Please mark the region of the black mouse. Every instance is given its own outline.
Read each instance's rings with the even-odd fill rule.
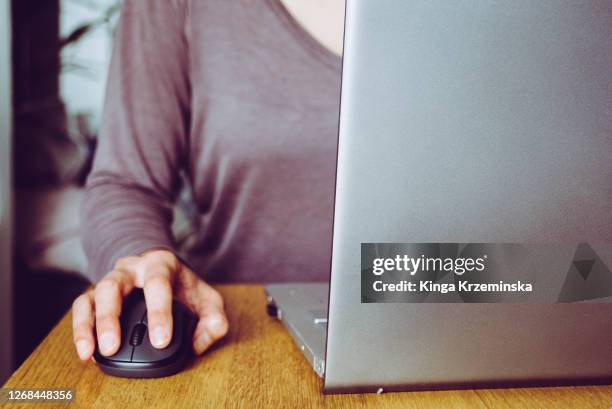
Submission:
[[[193,355],[192,351],[192,338],[196,320],[192,312],[179,302],[174,301],[172,306],[173,324],[173,332],[171,342],[166,348],[156,349],[150,343],[147,324],[147,311],[143,291],[139,289],[133,291],[124,301],[120,319],[122,344],[114,355],[107,357],[102,355],[97,346],[94,355],[95,360],[101,369],[106,373],[113,376],[135,378],[152,378],[168,376],[176,373],[184,367]]]

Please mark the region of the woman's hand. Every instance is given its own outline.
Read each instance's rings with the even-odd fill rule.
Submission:
[[[199,320],[193,336],[193,349],[198,354],[202,353],[215,342],[227,333],[228,324],[220,294],[210,286],[200,279],[171,252],[164,250],[153,250],[138,256],[122,258],[117,261],[114,268],[93,288],[78,297],[73,304],[73,339],[80,359],[86,360],[92,357],[96,344],[95,334],[102,355],[109,356],[117,352],[121,339],[119,319],[123,300],[135,287],[143,288],[147,307],[147,317],[150,329],[149,334],[151,344],[157,348],[165,348],[171,340],[173,329],[171,306],[173,297],[188,307],[198,316]]]

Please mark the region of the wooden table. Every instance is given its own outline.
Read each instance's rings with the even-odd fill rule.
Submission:
[[[317,407],[350,408],[374,407],[385,408],[612,408],[612,386],[447,391],[352,395],[321,395],[322,380],[317,377],[280,323],[266,315],[264,294],[261,286],[249,285],[218,286],[225,299],[231,329],[225,340],[183,372],[168,378],[143,380],[113,378],[102,373],[93,362],[82,363],[78,360],[71,341],[70,312],[65,316],[41,344],[7,382],[5,387],[34,388],[72,387],[76,389],[76,403],[54,406],[72,408],[142,407],[153,408],[235,407],[254,408]],[[8,408],[31,407],[34,404],[9,404]],[[39,404],[45,408],[52,408],[53,404]]]

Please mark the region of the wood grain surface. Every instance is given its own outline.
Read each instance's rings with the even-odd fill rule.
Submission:
[[[390,393],[381,395],[369,394],[321,395],[322,382],[316,375],[280,323],[266,315],[263,287],[254,285],[217,286],[225,298],[231,329],[224,341],[181,373],[168,378],[156,379],[121,379],[104,375],[93,362],[82,363],[78,359],[71,340],[70,312],[64,317],[41,344],[6,383],[4,387],[23,388],[76,388],[76,402],[57,405],[47,403],[37,405],[46,408],[58,407],[75,408],[125,408],[129,407],[158,408],[300,408],[320,407],[341,408],[606,408],[612,408],[612,386],[537,388]],[[7,408],[32,408],[34,404],[6,404]]]

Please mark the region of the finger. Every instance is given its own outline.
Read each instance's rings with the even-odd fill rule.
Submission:
[[[120,270],[115,270],[110,273],[96,285],[94,292],[95,310],[95,319],[98,343],[101,354],[107,356],[113,355],[119,349],[121,336],[119,318],[121,311],[123,297],[132,289],[128,274]]]
[[[199,320],[194,333],[193,342],[193,347],[196,354],[201,354],[206,350],[215,342],[227,334],[229,326],[228,322],[224,309],[222,298],[218,292],[204,282],[200,281],[191,292],[195,293],[190,297],[192,307],[199,317]]]
[[[147,309],[147,316],[150,342],[156,348],[160,349],[165,347],[170,343],[173,329],[172,310],[172,290],[171,277],[172,273],[167,266],[159,265],[147,272],[144,282],[144,292]]]
[[[73,341],[80,359],[85,360],[89,359],[93,354],[95,346],[95,341],[93,333],[94,325],[94,312],[92,290],[88,291],[76,298],[73,303],[72,310]]]

